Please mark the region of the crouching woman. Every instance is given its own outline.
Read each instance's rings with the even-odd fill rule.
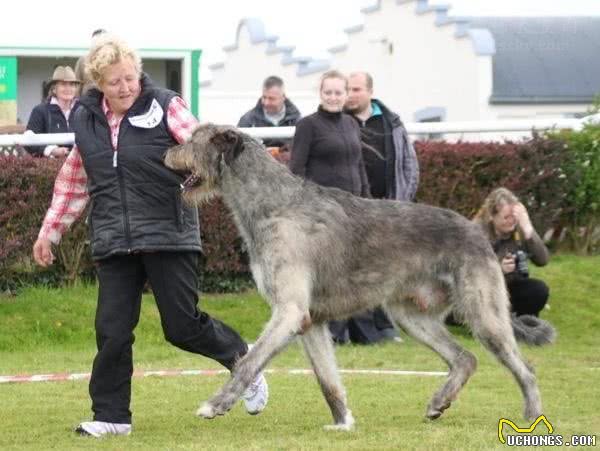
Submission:
[[[533,226],[526,208],[512,192],[505,188],[498,188],[490,193],[475,217],[474,222],[480,224],[488,237],[500,262],[506,281],[513,312],[518,316],[525,315],[532,315],[537,317],[548,301],[549,289],[544,281],[529,277],[528,259],[537,266],[545,266],[549,259],[549,252]]]

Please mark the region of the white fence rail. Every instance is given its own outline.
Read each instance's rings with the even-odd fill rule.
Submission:
[[[414,122],[404,123],[409,134],[473,133],[496,132],[528,132],[534,130],[565,129],[580,130],[586,124],[600,124],[600,112],[580,119],[557,118],[507,120],[481,121],[441,122],[420,123]],[[46,134],[36,134],[29,132],[21,134],[12,134],[0,135],[0,146],[31,145],[74,144],[74,133]],[[295,127],[257,127],[255,128],[242,128],[243,131],[256,138],[291,138],[294,134]]]

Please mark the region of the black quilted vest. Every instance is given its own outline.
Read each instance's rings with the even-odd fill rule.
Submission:
[[[183,177],[165,167],[163,161],[166,150],[177,143],[168,132],[166,116],[169,103],[176,94],[171,91],[154,87],[147,75],[142,75],[142,93],[121,121],[117,151],[113,151],[110,135],[110,128],[101,107],[102,93],[95,89],[90,90],[81,100],[72,123],[76,141],[88,178],[88,188],[91,200],[91,207],[89,219],[92,255],[96,260],[111,256],[141,252],[164,251],[201,251],[200,236],[197,209],[181,204],[180,187]],[[163,112],[162,119],[159,114],[149,115],[159,121],[139,121],[154,106],[155,111],[157,102]]]

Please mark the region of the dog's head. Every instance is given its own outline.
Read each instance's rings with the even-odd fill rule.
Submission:
[[[191,137],[186,143],[171,148],[166,152],[165,165],[169,168],[188,176],[182,185],[184,201],[195,204],[203,202],[218,193],[221,178],[224,168],[230,166],[243,150],[243,139],[238,130],[233,127],[210,124],[203,124],[196,128]]]

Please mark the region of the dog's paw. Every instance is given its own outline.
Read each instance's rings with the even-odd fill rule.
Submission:
[[[324,430],[329,431],[351,431],[355,428],[353,424],[349,424],[341,423],[343,424],[326,425],[324,426]]]
[[[345,422],[332,425],[325,425],[323,429],[330,431],[352,431],[354,428],[355,421],[352,415],[351,411],[348,411],[345,416],[344,421]]]
[[[217,414],[217,413],[214,407],[209,403],[204,403],[196,412],[197,417],[202,417],[206,419],[210,419],[214,418]]]
[[[426,418],[430,420],[434,420],[438,418],[442,415],[444,411],[450,407],[451,404],[452,403],[448,402],[443,405],[436,408],[436,407],[429,406],[426,413]]]
[[[429,420],[435,420],[439,418],[442,414],[443,412],[439,410],[433,409],[428,409],[427,413],[426,414],[426,418]]]

